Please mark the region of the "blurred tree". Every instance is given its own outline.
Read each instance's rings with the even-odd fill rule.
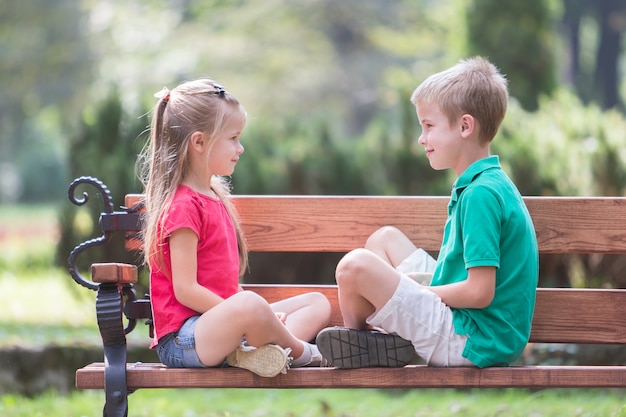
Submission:
[[[568,69],[568,82],[575,87],[579,95],[585,102],[593,100],[606,109],[615,107],[624,110],[624,100],[619,96],[620,84],[619,59],[622,54],[622,42],[626,27],[626,3],[622,0],[563,0],[564,7],[563,22],[569,54]],[[589,27],[591,22],[595,23],[597,35],[589,39],[582,39],[583,30]],[[581,62],[585,57],[580,51],[585,47],[596,52],[592,62]],[[593,39],[596,44],[592,44]]]
[[[554,33],[552,29],[552,17],[547,0],[528,0],[523,2],[515,0],[474,0],[467,9],[468,50],[471,55],[481,55],[489,57],[492,62],[502,70],[509,80],[509,89],[512,96],[518,99],[526,110],[536,110],[538,106],[538,98],[543,94],[550,94],[556,87],[554,50],[555,46]]]
[[[349,137],[362,133],[374,116],[407,98],[396,93],[408,85],[413,88],[434,69],[455,58],[461,52],[453,30],[462,19],[454,2],[433,3],[426,0],[402,0],[391,2],[384,0],[361,1],[357,0],[306,0],[295,2],[280,0],[267,0],[262,3],[248,0],[239,2],[236,8],[229,3],[190,2],[190,9],[179,25],[189,28],[183,34],[204,33],[203,39],[184,39],[168,40],[173,47],[165,55],[184,54],[201,68],[210,68],[211,75],[231,87],[255,118],[312,117],[325,117],[333,121],[332,128],[342,128]],[[206,50],[205,54],[197,55],[196,50]]]
[[[141,187],[135,173],[135,161],[146,139],[141,137],[147,124],[145,119],[129,117],[124,111],[117,89],[113,89],[108,97],[83,111],[80,121],[79,133],[71,140],[69,163],[71,177],[88,176],[96,177],[109,187],[115,206],[122,205],[125,194],[141,192]],[[78,208],[68,203],[64,205],[60,215],[61,238],[57,248],[57,258],[59,263],[64,265],[68,255],[74,246],[99,234],[98,219],[103,208],[101,198],[93,187],[80,188],[76,193],[88,192],[90,199],[86,205]],[[90,259],[79,259],[79,261],[102,262],[136,262],[139,257],[135,254],[129,254],[124,249],[123,236],[114,236],[116,244],[90,249]],[[85,269],[90,265],[85,263],[79,266]]]
[[[0,182],[0,201],[19,197],[18,193],[10,193],[7,189],[22,190],[17,162],[18,150],[32,131],[33,123],[28,120],[36,117],[41,109],[52,106],[52,111],[68,115],[75,112],[80,98],[86,94],[93,63],[87,38],[83,34],[84,15],[74,0],[44,0],[22,1],[0,0],[0,79],[2,83],[2,99],[0,103],[0,166],[5,175],[14,175],[16,183]],[[30,146],[28,161],[46,158],[46,150],[56,147],[46,142],[59,138],[55,134],[47,135],[41,131],[41,146]],[[72,117],[57,117],[60,124],[70,124]],[[39,166],[31,165],[29,169],[35,172]],[[39,172],[42,177],[51,172]]]

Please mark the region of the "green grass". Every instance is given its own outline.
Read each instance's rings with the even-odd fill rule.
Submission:
[[[544,390],[535,392],[517,389],[501,390],[371,390],[367,389],[299,390],[252,390],[220,389],[158,390],[139,390],[130,396],[130,415],[134,417],[147,416],[216,417],[265,417],[345,417],[494,416],[554,417],[558,416],[593,417],[626,417],[626,390]],[[23,346],[100,344],[94,310],[95,293],[76,285],[65,271],[59,268],[20,268],[16,270],[4,267],[0,269],[0,346]],[[51,260],[55,242],[53,208],[43,207],[21,209],[0,207],[0,266],[14,264],[27,265],[29,259]],[[32,398],[8,394],[0,395],[0,417],[34,417],[39,416],[62,417],[101,416],[104,397],[103,391],[84,391],[61,395],[51,392]],[[129,336],[132,342],[148,344],[145,328],[140,327]],[[43,235],[32,234],[37,224],[45,226]]]
[[[444,416],[493,417],[497,416],[518,417],[626,417],[626,403],[623,398],[623,393],[597,390],[578,391],[568,390],[551,390],[532,392],[517,390],[473,390],[464,392],[452,390],[418,390],[385,392],[376,390],[245,390],[229,389],[189,390],[140,390],[130,396],[130,415],[136,417],[150,416],[221,417],[231,416],[244,417],[404,417],[431,417]],[[0,397],[0,415],[5,417],[30,416],[101,416],[102,393],[90,391],[61,397],[51,393],[32,399],[14,396]]]
[[[38,270],[30,273],[26,276],[8,271],[0,271],[0,347],[14,346],[29,347],[47,345],[60,345],[101,344],[95,313],[95,292],[78,286],[64,269],[51,267],[46,271]],[[138,343],[149,344],[147,331],[143,325],[138,325],[137,330],[131,333],[128,338],[130,343]]]
[[[89,344],[101,344],[97,327],[94,306],[96,293],[76,284],[65,269],[52,266],[58,233],[56,207],[52,206],[0,206],[0,346],[15,346],[26,347],[46,345]],[[148,336],[143,326],[138,326],[138,330],[129,335],[129,341],[147,344]]]

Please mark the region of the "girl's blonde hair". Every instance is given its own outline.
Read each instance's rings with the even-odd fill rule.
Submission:
[[[141,180],[144,186],[146,212],[143,224],[144,262],[149,265],[152,259],[163,266],[163,255],[158,236],[158,232],[164,224],[174,193],[188,171],[187,149],[191,135],[199,131],[207,134],[212,142],[224,131],[227,117],[234,111],[239,112],[246,118],[245,109],[234,96],[225,91],[223,87],[209,79],[200,79],[181,84],[170,92],[164,89],[153,111],[150,138],[138,160]],[[236,227],[240,264],[240,277],[247,269],[247,246],[235,210],[230,199],[230,185],[224,177],[214,176],[211,180],[211,186],[225,206]]]
[[[411,102],[416,105],[420,103],[429,103],[438,105],[452,123],[464,114],[471,114],[480,124],[481,139],[486,142],[490,142],[495,136],[506,113],[508,97],[507,80],[494,65],[484,58],[478,56],[463,60],[456,65],[444,71],[432,75],[419,85],[412,95]]]

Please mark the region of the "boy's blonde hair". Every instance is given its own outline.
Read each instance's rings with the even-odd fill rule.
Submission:
[[[495,136],[506,113],[508,97],[507,80],[491,62],[481,57],[473,57],[468,59],[460,60],[458,64],[444,71],[435,74],[429,77],[417,87],[411,97],[411,101],[415,106],[419,103],[437,104],[452,123],[464,114],[469,114],[475,118],[480,127],[480,139],[484,142],[490,142]]]
[[[246,118],[245,109],[234,96],[225,91],[223,87],[209,79],[201,79],[181,84],[170,92],[165,89],[153,112],[150,138],[138,160],[140,167],[140,176],[144,186],[146,212],[143,225],[144,262],[149,265],[152,258],[162,266],[163,260],[158,233],[165,221],[174,193],[188,171],[187,149],[192,134],[199,131],[208,135],[211,143],[225,130],[227,116],[237,111]],[[236,227],[240,261],[240,276],[244,273],[247,267],[247,250],[244,235],[239,225],[235,210],[230,200],[230,186],[224,177],[214,176],[211,180],[212,188],[225,205]]]

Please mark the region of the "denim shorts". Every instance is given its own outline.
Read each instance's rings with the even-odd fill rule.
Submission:
[[[160,339],[157,348],[157,353],[162,363],[168,367],[177,368],[198,368],[207,367],[200,360],[195,349],[195,339],[194,332],[196,323],[200,316],[193,316],[186,320],[178,332],[170,333]]]

